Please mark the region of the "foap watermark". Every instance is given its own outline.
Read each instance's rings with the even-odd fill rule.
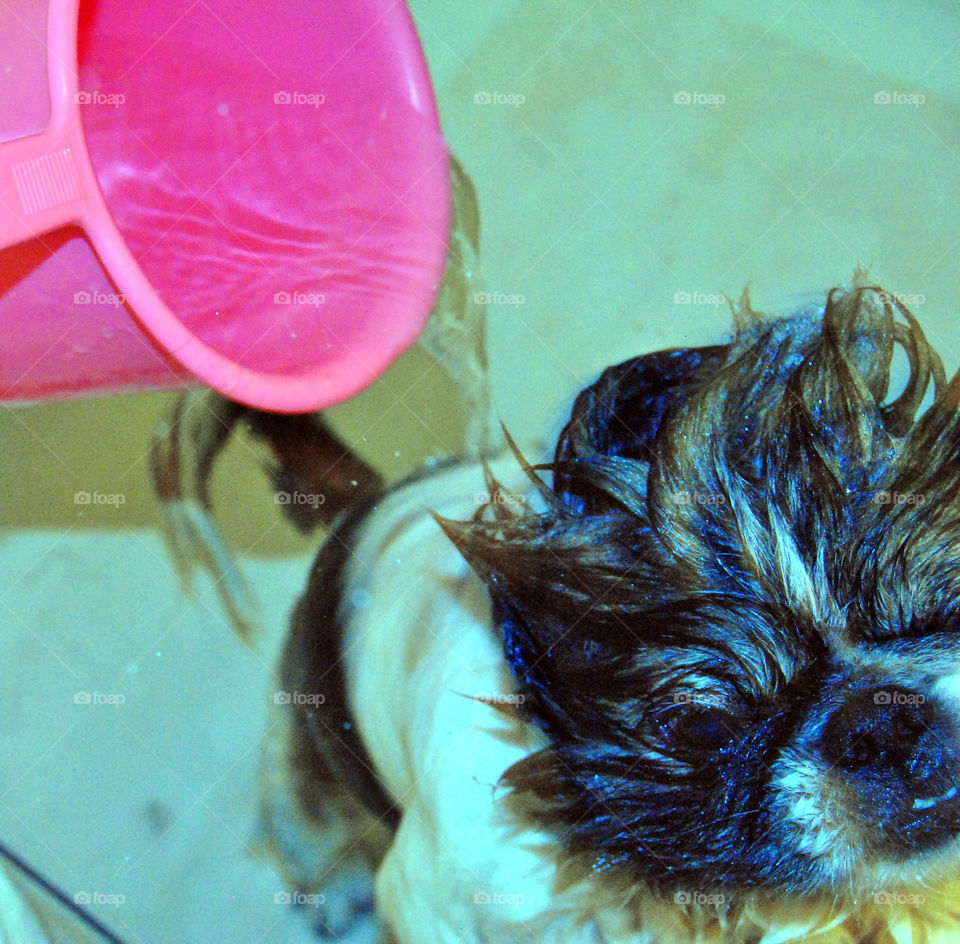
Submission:
[[[284,91],[276,91],[273,97],[274,103],[280,105],[302,105],[311,106],[316,108],[325,103],[325,94],[318,92]]]
[[[325,304],[326,298],[325,294],[321,293],[308,293],[296,291],[292,292],[281,291],[274,294],[274,304],[283,305],[302,305],[317,307]]]
[[[925,103],[926,99],[925,95],[918,93],[910,93],[883,91],[878,91],[874,93],[873,100],[875,105],[904,105],[918,108]]]
[[[323,693],[292,691],[278,691],[273,693],[273,700],[275,704],[282,705],[306,705],[319,706],[325,704],[326,698]]]
[[[684,505],[717,506],[722,505],[726,503],[726,496],[720,492],[703,492],[684,490],[673,494],[677,504]]]
[[[104,493],[97,491],[92,492],[84,491],[74,492],[73,501],[75,505],[111,505],[119,508],[119,507],[125,504],[126,498],[124,493]]]
[[[923,905],[926,899],[924,895],[920,893],[909,893],[880,891],[874,893],[873,899],[876,904],[883,905]]]
[[[497,91],[490,92],[486,91],[479,91],[474,94],[473,99],[474,103],[480,105],[508,105],[516,108],[523,104],[526,100],[525,95],[518,93],[505,93]]]
[[[925,304],[925,295],[921,294],[893,293],[883,290],[876,293],[882,303],[893,305],[897,303],[905,307],[912,308]]]
[[[75,904],[84,905],[111,905],[117,908],[124,903],[126,899],[124,895],[119,893],[108,893],[97,891],[79,891],[74,893],[73,900]]]
[[[721,93],[708,93],[697,91],[676,91],[673,96],[673,103],[680,105],[693,105],[706,106],[718,108],[725,103],[726,99],[725,95]]]
[[[706,695],[696,692],[675,692],[672,696],[672,703],[679,705],[701,705],[705,706],[711,704],[710,700]]]
[[[526,700],[522,693],[493,693],[481,692],[472,696],[477,700],[487,704],[498,705],[502,705],[519,706],[524,704]]]
[[[875,704],[881,706],[912,706],[921,705],[926,702],[926,697],[920,693],[893,690],[889,691],[882,690],[874,693],[873,699]]]
[[[525,303],[525,295],[517,293],[507,293],[506,292],[476,292],[473,299],[475,304],[481,305],[518,307]]]
[[[727,296],[722,293],[705,293],[696,291],[692,292],[681,291],[674,294],[673,298],[674,304],[683,305],[710,305],[715,307],[719,307],[728,304]]]
[[[479,891],[474,894],[473,899],[475,905],[506,905],[514,907],[518,907],[526,902],[526,897],[521,893],[514,894],[499,892]]]
[[[315,508],[325,503],[325,495],[321,493],[304,492],[296,491],[291,492],[282,490],[274,493],[274,503],[281,505],[306,505]]]
[[[514,505],[525,505],[526,503],[523,496],[497,490],[493,492],[482,491],[475,493],[475,501],[477,505],[501,505],[505,506]]]
[[[904,493],[896,491],[892,492],[881,490],[874,493],[872,500],[873,503],[879,505],[906,505],[915,506],[921,504],[925,501],[926,497],[923,493],[908,492]]]
[[[689,906],[722,906],[728,903],[730,900],[729,896],[724,893],[679,890],[674,895],[674,900],[676,904]]]
[[[296,907],[317,907],[322,906],[325,902],[325,895],[314,893],[309,894],[298,891],[278,891],[273,896],[273,903],[281,905],[288,905]]]
[[[79,291],[74,294],[73,299],[74,304],[81,305],[102,305],[114,307],[118,307],[123,306],[126,302],[125,296],[121,293],[111,293]]]
[[[121,93],[104,93],[98,90],[96,91],[79,91],[75,93],[74,98],[75,105],[108,105],[116,108],[124,104],[127,98]]]
[[[97,691],[90,692],[84,691],[79,691],[74,693],[73,700],[75,704],[84,705],[108,705],[116,708],[125,703],[125,695],[121,693],[104,693]]]

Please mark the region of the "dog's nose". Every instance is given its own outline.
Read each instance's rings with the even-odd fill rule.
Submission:
[[[921,693],[898,685],[865,689],[848,693],[841,704],[831,712],[823,728],[819,745],[821,755],[844,782],[844,789],[834,796],[845,797],[850,806],[850,813],[871,836],[876,848],[897,855],[935,848],[954,840],[960,832],[960,765],[956,718],[938,702]]]
[[[922,693],[896,686],[858,691],[847,696],[843,703],[832,712],[824,728],[821,744],[824,757],[830,764],[849,772],[883,771],[902,780],[916,784],[928,781],[942,768],[944,757],[943,731],[939,731],[933,708]]]

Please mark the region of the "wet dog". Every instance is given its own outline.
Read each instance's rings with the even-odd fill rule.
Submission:
[[[912,313],[861,276],[849,291],[833,290],[822,305],[770,320],[741,300],[730,344],[646,354],[609,369],[577,398],[550,463],[530,467],[518,449],[486,463],[444,463],[388,490],[371,483],[334,521],[293,619],[280,679],[290,694],[269,759],[268,780],[291,789],[268,792],[264,816],[279,854],[302,887],[315,886],[334,862],[362,854],[376,871],[376,908],[399,942],[790,941],[953,940],[960,926],[957,874],[960,849],[960,374],[950,381]],[[908,375],[902,387],[890,389],[895,348],[905,351]]]

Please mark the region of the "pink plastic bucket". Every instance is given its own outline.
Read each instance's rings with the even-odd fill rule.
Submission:
[[[345,399],[372,381],[421,332],[441,278],[448,236],[450,195],[447,157],[425,64],[407,7],[393,0],[304,3],[300,0],[113,0],[85,3],[7,0],[0,13],[0,398],[23,400],[179,385],[197,378],[235,400],[276,411],[307,411]]]

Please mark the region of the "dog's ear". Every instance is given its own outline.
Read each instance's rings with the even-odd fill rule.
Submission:
[[[596,510],[600,494],[580,477],[571,473],[580,460],[601,456],[631,459],[649,464],[655,455],[654,442],[667,410],[684,402],[701,380],[720,368],[726,359],[728,346],[719,345],[710,347],[661,351],[629,360],[605,370],[597,380],[579,394],[574,404],[570,420],[562,432],[557,445],[554,489],[567,503],[589,512]]]
[[[460,522],[438,518],[438,522],[488,588],[492,602],[493,621],[502,634],[505,657],[525,696],[524,713],[556,735],[582,729],[592,716],[604,714],[596,699],[599,691],[611,682],[610,667],[627,659],[638,643],[626,613],[637,605],[637,584],[648,585],[655,569],[635,549],[643,521],[628,513],[580,517],[562,509],[552,515],[503,518],[494,523],[486,521]]]
[[[552,489],[538,481],[538,490],[548,509],[541,515],[496,505],[492,521],[482,519],[482,509],[471,523],[437,520],[490,590],[495,622],[501,629],[506,657],[527,698],[527,715],[557,736],[610,723],[597,697],[625,667],[639,640],[630,628],[630,612],[652,606],[653,587],[675,587],[669,576],[672,561],[657,553],[647,514],[647,478],[659,431],[669,411],[680,407],[700,384],[723,366],[729,348],[721,346],[663,351],[632,359],[605,371],[598,380],[579,395],[557,448]],[[536,471],[518,453],[518,460],[533,479]]]

